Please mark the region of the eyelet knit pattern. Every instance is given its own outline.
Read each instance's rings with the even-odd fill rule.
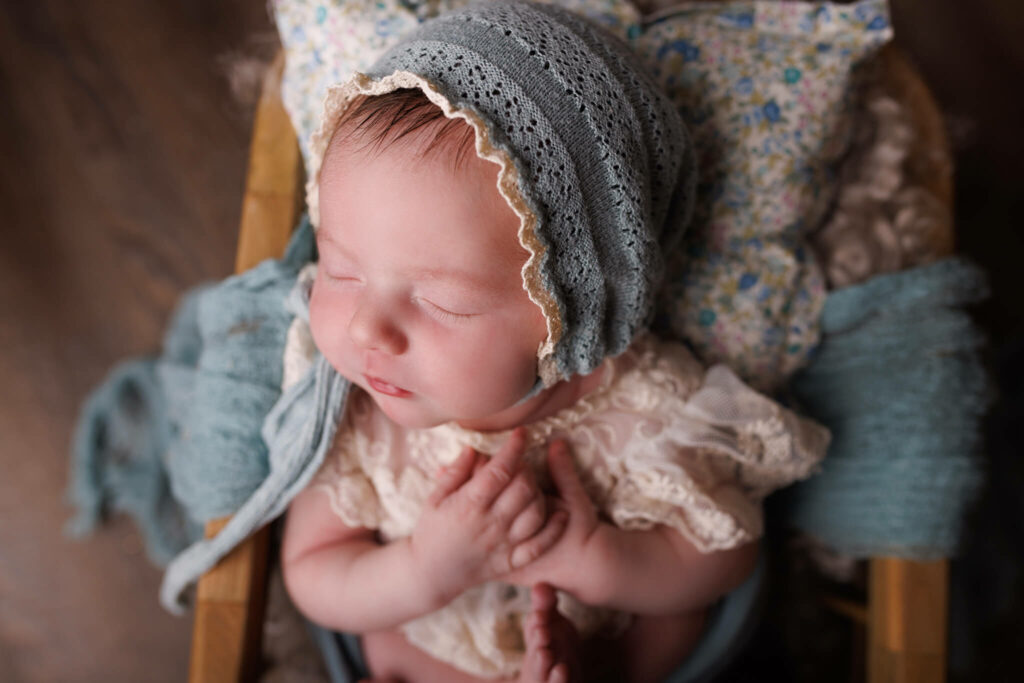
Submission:
[[[548,319],[548,337],[539,350],[541,379],[547,384],[595,369],[605,357],[619,354],[649,323],[664,269],[662,256],[678,243],[692,210],[695,176],[692,148],[678,113],[623,42],[580,17],[556,7],[522,2],[491,2],[450,13],[425,23],[385,53],[370,69],[329,92],[322,124],[312,141],[308,198],[312,219],[317,222],[319,166],[327,144],[347,106],[358,94],[386,92],[401,87],[419,87],[451,117],[462,117],[475,128],[478,155],[500,164],[499,189],[520,217],[520,240],[531,255],[523,271],[524,286]]]

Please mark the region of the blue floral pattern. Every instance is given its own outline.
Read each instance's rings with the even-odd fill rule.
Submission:
[[[687,3],[651,18],[634,44],[688,123],[699,158],[700,176],[696,214],[683,251],[675,257],[663,312],[672,331],[689,341],[705,362],[725,362],[757,389],[773,391],[807,360],[819,340],[819,321],[825,297],[823,272],[804,242],[808,233],[819,226],[827,211],[835,184],[832,169],[850,146],[854,68],[892,37],[885,0],[865,0],[847,5],[747,0],[725,3]]]
[[[685,3],[646,22],[629,0],[545,0],[583,14],[632,44],[677,106],[689,126],[699,158],[701,181],[695,218],[684,249],[673,255],[662,315],[674,333],[688,340],[705,362],[724,362],[759,390],[773,391],[805,362],[817,343],[826,282],[805,242],[806,235],[820,224],[831,198],[833,165],[848,149],[851,126],[851,75],[855,66],[891,37],[886,0],[864,0],[848,5],[760,0]],[[328,87],[367,67],[398,38],[426,19],[467,4],[471,0],[271,0],[288,62],[281,91],[305,156]]]
[[[429,18],[470,4],[471,0],[272,0],[272,6],[286,55],[286,69],[282,85],[282,98],[295,128],[304,160],[308,158],[309,139],[319,124],[323,101],[330,86],[347,80],[355,71],[364,71],[398,38]],[[625,0],[536,0],[561,6],[578,13],[610,30],[624,40],[639,34],[641,17],[635,7]]]

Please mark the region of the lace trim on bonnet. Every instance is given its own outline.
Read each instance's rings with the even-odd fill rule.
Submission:
[[[404,88],[417,88],[449,118],[462,118],[474,131],[476,156],[499,165],[498,190],[520,220],[518,235],[520,243],[530,255],[522,270],[523,285],[529,297],[542,310],[547,326],[547,336],[538,349],[538,373],[545,386],[553,385],[559,378],[553,354],[556,345],[561,338],[563,325],[557,302],[544,286],[541,279],[540,264],[546,249],[536,235],[537,219],[520,192],[518,172],[509,155],[493,145],[484,120],[471,110],[455,107],[429,80],[408,71],[397,71],[378,80],[357,72],[347,83],[331,87],[325,100],[324,115],[320,128],[313,134],[310,147],[310,176],[306,185],[307,201],[311,223],[319,227],[319,180],[324,154],[342,117],[354,100],[363,95],[382,95]]]

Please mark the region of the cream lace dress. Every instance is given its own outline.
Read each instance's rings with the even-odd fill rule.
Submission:
[[[684,346],[641,337],[626,353],[605,363],[601,386],[572,406],[527,426],[527,461],[536,468],[543,483],[544,445],[556,436],[568,440],[582,480],[603,516],[623,529],[647,529],[659,523],[673,527],[704,553],[731,548],[758,538],[762,531],[761,501],[769,492],[812,473],[826,451],[829,432],[748,388],[724,365],[705,370]],[[483,433],[466,430],[452,423],[425,430],[407,430],[391,422],[364,392],[354,388],[333,450],[311,484],[329,497],[332,510],[348,525],[378,530],[384,541],[411,535],[425,501],[435,486],[434,475],[439,466],[453,462],[466,444],[484,453],[494,453],[508,439],[509,432]],[[516,674],[524,652],[521,621],[529,610],[529,589],[495,582],[472,588],[441,609],[402,626],[408,640],[437,658],[475,675],[491,678]],[[623,629],[629,622],[629,615],[585,606],[561,593],[558,608],[585,634]],[[286,382],[300,371],[312,348],[306,332],[293,329],[286,354]]]

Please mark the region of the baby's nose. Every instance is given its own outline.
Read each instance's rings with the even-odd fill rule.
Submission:
[[[357,308],[350,321],[348,331],[351,338],[358,346],[368,350],[375,350],[394,355],[398,355],[407,349],[407,341],[406,337],[392,315],[377,302],[366,301]]]

